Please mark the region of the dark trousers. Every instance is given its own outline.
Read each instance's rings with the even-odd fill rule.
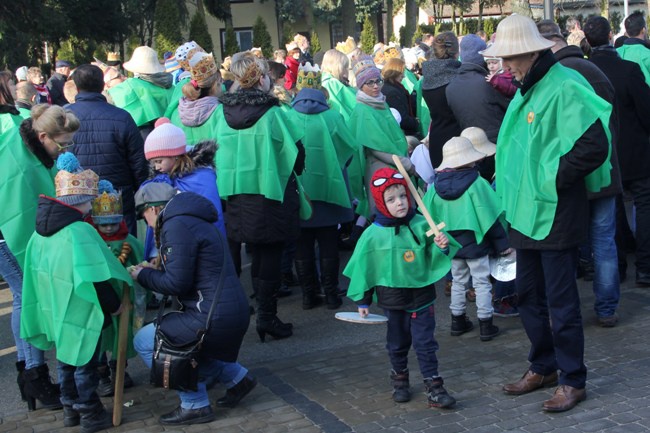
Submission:
[[[61,392],[61,403],[67,406],[71,406],[76,404],[75,409],[80,410],[91,409],[101,402],[96,391],[99,381],[99,376],[97,370],[97,361],[99,353],[99,343],[94,354],[91,358],[88,363],[82,366],[74,366],[58,361],[57,368],[58,372],[58,376]]]
[[[316,259],[315,250],[315,244],[318,243],[319,253],[320,259],[338,259],[338,235],[337,226],[325,226],[327,227],[301,228],[300,236],[297,243],[296,260],[306,260],[313,261]]]
[[[635,238],[636,248],[635,252],[636,260],[635,264],[637,272],[646,274],[650,274],[650,177],[628,181],[623,182],[624,189],[630,192],[634,200],[635,212]]]
[[[586,367],[584,363],[584,338],[579,296],[575,277],[578,257],[577,247],[572,249],[552,251],[517,249],[517,274],[516,281],[518,296],[518,308],[523,325],[531,344],[529,356],[530,368],[533,372],[545,375],[560,369],[559,383],[578,388],[584,388],[586,381]]]
[[[424,378],[438,377],[438,360],[436,354],[439,346],[434,336],[436,322],[434,306],[432,305],[415,313],[402,310],[391,310],[385,309],[384,312],[388,319],[387,328],[387,342],[386,346],[393,370],[397,372],[403,372],[407,367],[409,350],[412,345],[416,353],[421,373]]]

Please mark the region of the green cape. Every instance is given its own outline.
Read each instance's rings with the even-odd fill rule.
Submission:
[[[19,114],[22,119],[27,119],[31,117],[31,110],[22,107],[18,107]]]
[[[405,68],[404,73],[404,77],[401,83],[406,89],[409,94],[416,92],[416,115],[420,122],[419,127],[419,133],[425,138],[428,133],[430,122],[431,121],[429,108],[428,107],[422,96],[422,91],[421,86],[422,80],[418,80],[417,76],[411,71]]]
[[[454,200],[446,200],[439,196],[434,188],[429,188],[423,199],[425,206],[436,223],[444,222],[446,231],[465,230],[470,230],[475,233],[476,243],[480,244],[483,240],[485,235],[502,213],[498,199],[495,192],[486,180],[479,176],[461,196]]]
[[[622,59],[635,62],[639,65],[645,77],[646,83],[650,86],[650,51],[642,44],[634,44],[630,45],[623,45],[616,50]]]
[[[171,118],[172,113],[176,111],[178,107],[180,99],[183,95],[182,92],[182,88],[185,84],[189,82],[191,78],[190,77],[186,77],[173,86],[169,101],[170,101],[164,113],[164,117]]]
[[[18,125],[24,120],[19,116],[8,114],[0,114],[0,161],[2,161],[2,170],[0,170],[0,202],[2,206],[0,213],[0,228],[9,248],[16,258],[19,265],[24,269],[25,250],[35,228],[38,195],[43,194],[50,196],[55,196],[54,176],[56,168],[48,169],[27,148],[20,135]]]
[[[305,114],[292,110],[287,116],[296,131],[302,131],[303,136],[299,137],[305,148],[305,170],[300,177],[302,184],[310,199],[330,203],[349,208],[351,203],[347,188],[342,171],[347,161],[357,150],[355,141],[348,129],[341,115],[332,109],[316,114]]]
[[[365,230],[359,240],[351,258],[343,272],[350,280],[347,296],[354,301],[362,299],[365,292],[376,286],[382,286],[398,288],[421,288],[434,283],[446,275],[451,267],[451,259],[461,246],[448,235],[450,246],[449,255],[445,255],[433,242],[433,237],[427,237],[425,233],[429,228],[423,216],[416,214],[410,222],[411,229],[420,241],[419,245],[415,242],[412,232],[403,225],[397,235],[394,227],[385,227],[373,224]]]
[[[130,78],[125,81],[109,89],[108,92],[113,100],[115,106],[119,107],[129,112],[138,127],[142,126],[163,116],[170,102],[170,98],[172,93],[172,89],[165,89],[143,80],[136,78]]]
[[[74,222],[48,238],[34,233],[27,248],[22,298],[21,328],[20,334],[23,339],[41,350],[49,350],[56,346],[56,359],[74,366],[80,366],[88,363],[95,351],[101,334],[104,318],[93,283],[110,280],[120,299],[124,282],[132,286],[132,279],[126,270],[108,248],[94,228],[86,222]],[[127,339],[132,352],[132,335]]]
[[[228,125],[223,114],[223,105],[217,107],[217,142],[220,148],[216,153],[216,166],[218,170],[217,182],[221,198],[242,194],[260,194],[271,200],[283,201],[285,187],[292,172],[298,153],[296,142],[284,116],[279,107],[272,107],[251,128],[236,130]]]
[[[208,119],[201,125],[192,127],[183,125],[180,116],[178,106],[169,116],[170,122],[183,130],[186,136],[188,146],[193,146],[200,142],[208,140],[216,140],[217,133],[216,130],[218,122],[217,115],[218,107],[214,110]]]
[[[550,68],[546,75],[523,96],[518,90],[509,106],[498,136],[499,150],[496,156],[497,193],[500,198],[506,219],[514,229],[535,240],[547,238],[554,220],[558,200],[556,182],[560,158],[571,150],[575,143],[592,124],[600,120],[610,141],[609,122],[612,106],[596,95],[583,77],[576,72],[557,63]],[[609,159],[586,178],[587,187],[592,191],[596,191],[612,182],[609,174],[611,166]]]
[[[346,122],[349,120],[354,108],[357,105],[356,96],[357,89],[345,85],[340,81],[328,73],[322,73],[322,87],[328,91],[329,95],[328,102],[331,108],[335,110],[341,114]]]

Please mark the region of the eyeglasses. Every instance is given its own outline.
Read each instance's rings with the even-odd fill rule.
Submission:
[[[390,179],[404,179],[404,177],[399,173],[395,173],[389,178],[378,178],[373,180],[372,182],[373,186],[378,187],[384,184]]]
[[[68,143],[60,143],[55,140],[50,136],[49,135],[50,140],[54,143],[60,151],[62,151],[74,146],[75,144],[73,141]]]
[[[367,85],[371,87],[377,85],[377,86],[381,86],[383,83],[384,82],[383,79],[379,79],[375,80],[370,80],[366,81],[364,85]]]

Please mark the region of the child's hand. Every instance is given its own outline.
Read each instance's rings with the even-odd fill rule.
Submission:
[[[358,310],[359,313],[362,318],[366,318],[369,314],[369,308],[367,307],[359,307]]]
[[[443,250],[449,247],[449,241],[447,237],[444,233],[441,233],[435,237],[434,240],[435,243],[439,248]]]
[[[137,281],[138,276],[141,271],[143,268],[143,266],[139,265],[135,265],[137,266],[131,266],[128,270],[131,276],[134,281]]]
[[[492,72],[490,72],[486,77],[486,82],[488,82],[489,83],[496,73]]]

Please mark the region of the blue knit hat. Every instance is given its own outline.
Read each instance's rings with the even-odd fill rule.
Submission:
[[[463,37],[460,43],[460,57],[462,63],[470,63],[478,65],[483,65],[485,62],[484,57],[478,52],[485,50],[487,47],[486,43],[478,36],[474,34],[470,34]]]

